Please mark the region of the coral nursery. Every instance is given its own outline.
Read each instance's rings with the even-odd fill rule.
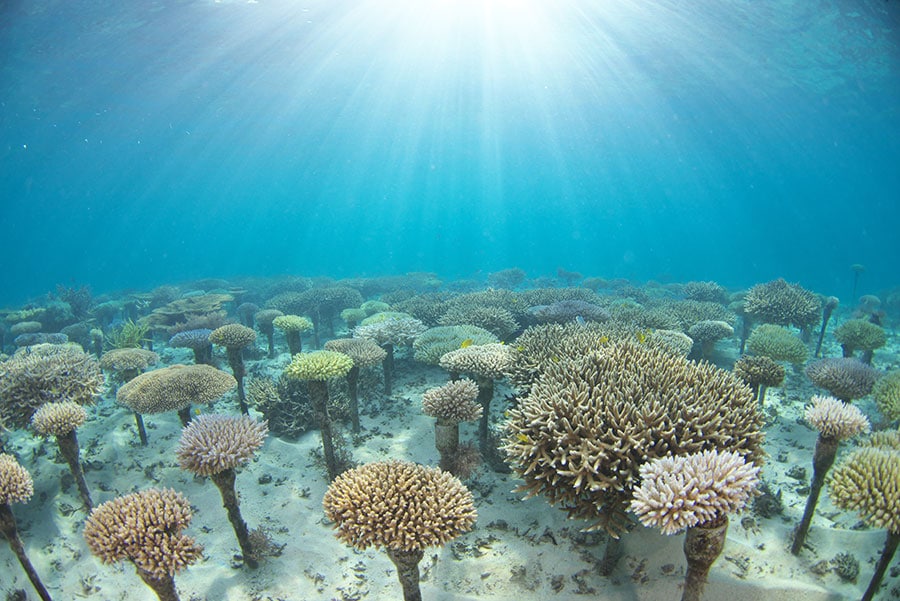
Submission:
[[[900,537],[900,340],[900,288],[839,300],[780,278],[735,290],[710,281],[667,283],[607,279],[560,270],[557,277],[534,277],[513,267],[477,280],[446,280],[433,273],[342,279],[301,277],[209,279],[96,295],[86,286],[67,288],[1,312],[0,401],[0,526],[9,545],[0,549],[0,593],[8,599],[256,599],[565,599],[884,599],[900,597],[893,552]]]

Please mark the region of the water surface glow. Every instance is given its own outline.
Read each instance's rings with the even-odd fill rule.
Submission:
[[[0,193],[4,212],[2,300],[21,300],[65,283],[88,283],[101,290],[207,276],[290,273],[347,276],[429,270],[453,278],[519,265],[534,276],[563,267],[594,275],[685,280],[707,278],[738,286],[782,276],[828,293],[849,281],[849,264],[864,263],[870,284],[889,285],[897,256],[896,227],[900,220],[900,67],[898,2],[785,2],[648,0],[629,2],[450,0],[71,3],[46,0],[6,4],[0,20],[0,92],[2,111]]]

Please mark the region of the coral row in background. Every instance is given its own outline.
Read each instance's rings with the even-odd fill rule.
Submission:
[[[332,482],[323,505],[341,540],[357,548],[383,547],[396,566],[405,598],[418,599],[418,564],[426,547],[442,545],[474,527],[476,504],[463,483],[477,469],[516,474],[526,494],[542,496],[588,527],[608,532],[606,571],[614,569],[617,539],[641,523],[671,534],[686,530],[684,599],[701,599],[706,574],[724,547],[729,515],[744,509],[765,473],[762,446],[766,420],[779,412],[766,398],[767,388],[813,386],[826,395],[812,398],[806,421],[819,432],[807,507],[790,544],[794,554],[803,554],[819,495],[838,456],[839,445],[876,426],[877,434],[835,468],[830,491],[837,506],[856,511],[872,527],[887,530],[886,543],[865,598],[875,595],[900,538],[900,500],[884,493],[900,483],[900,456],[894,427],[900,416],[900,371],[887,344],[900,317],[900,292],[863,296],[849,306],[780,279],[732,292],[711,281],[668,285],[588,278],[561,270],[558,278],[529,280],[521,269],[491,273],[487,282],[442,282],[432,274],[341,280],[303,278],[210,280],[94,299],[88,288],[66,289],[23,307],[2,312],[0,375],[0,424],[54,439],[74,478],[86,516],[84,535],[87,547],[104,562],[130,561],[160,599],[178,599],[173,575],[200,558],[201,544],[183,532],[191,520],[190,502],[179,491],[152,488],[106,501],[96,507],[80,464],[77,432],[97,399],[133,413],[135,444],[148,444],[144,418],[176,411],[184,428],[176,455],[180,467],[217,485],[247,569],[258,567],[272,545],[241,517],[235,472],[259,452],[268,433],[291,439],[313,429],[320,433],[323,476]],[[366,443],[360,415],[393,394],[398,362],[409,372],[435,365],[446,371],[447,382],[421,395],[421,411],[435,419],[433,436],[440,459],[439,468],[395,461],[356,466],[353,447]],[[26,556],[9,504],[28,501],[32,483],[21,459],[2,454],[0,468],[0,523],[19,561],[43,600],[50,595]],[[475,440],[460,440],[461,422],[478,422]],[[871,397],[868,416],[850,403]],[[500,387],[515,394],[496,399]]]

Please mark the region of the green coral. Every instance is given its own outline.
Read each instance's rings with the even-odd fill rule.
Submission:
[[[402,312],[390,311],[384,311],[371,314],[360,322],[360,325],[367,325],[384,322],[393,319],[409,319],[413,317],[410,314]]]
[[[415,359],[427,364],[438,365],[441,357],[448,352],[459,349],[465,341],[470,341],[470,345],[477,345],[501,342],[494,334],[480,327],[468,325],[455,325],[453,326],[439,326],[428,329],[416,338],[413,345]]]
[[[296,332],[302,332],[310,330],[313,328],[313,323],[307,317],[292,315],[282,315],[274,318],[273,325],[283,331],[287,332],[291,331]]]
[[[886,334],[883,328],[864,319],[852,319],[843,323],[835,330],[834,335],[838,342],[841,343],[845,350],[851,353],[855,350],[871,351],[883,347],[886,342]]]
[[[310,380],[323,381],[333,378],[345,376],[353,366],[353,360],[348,356],[339,352],[323,350],[304,354],[296,354],[291,363],[285,368],[283,373],[287,377],[303,380]]]
[[[873,397],[879,409],[883,415],[892,421],[900,419],[900,370],[895,370],[890,372],[878,380],[875,385],[872,392]]]
[[[754,329],[747,341],[747,349],[752,355],[765,356],[777,361],[784,361],[799,365],[806,361],[808,354],[808,350],[802,340],[786,328],[770,324],[763,324]]]

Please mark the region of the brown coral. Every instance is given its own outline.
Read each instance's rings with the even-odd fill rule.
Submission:
[[[435,445],[440,454],[440,467],[458,476],[464,475],[460,468],[464,467],[471,473],[471,461],[461,461],[459,438],[459,423],[463,421],[475,421],[482,417],[484,409],[476,400],[479,395],[479,387],[473,380],[461,379],[452,381],[440,387],[427,390],[423,395],[423,409],[425,414],[436,418],[435,429]]]
[[[93,505],[80,462],[80,451],[76,433],[76,429],[86,421],[87,414],[83,407],[71,401],[45,404],[37,410],[32,418],[32,427],[43,436],[54,436],[61,454],[67,463],[86,508],[90,510]]]
[[[734,364],[733,371],[735,375],[749,386],[759,401],[763,402],[765,398],[765,392],[768,387],[781,385],[786,375],[784,367],[768,356],[743,356]]]
[[[834,462],[840,442],[870,429],[869,421],[858,408],[831,397],[814,396],[805,412],[805,420],[819,432],[816,443],[813,459],[813,476],[804,513],[795,531],[791,550],[796,556],[803,548],[826,476]]]
[[[816,386],[824,389],[837,398],[846,402],[864,397],[872,391],[878,376],[877,371],[857,359],[851,358],[827,358],[815,361],[806,366],[805,373]]]
[[[563,361],[548,370],[516,408],[509,410],[506,451],[513,468],[526,482],[520,489],[531,495],[544,494],[552,504],[560,504],[572,517],[591,520],[617,537],[626,521],[624,512],[637,479],[640,465],[654,458],[712,450],[737,452],[757,463],[761,453],[763,418],[750,390],[733,375],[708,364],[697,364],[640,343],[618,343],[576,360]]]
[[[873,527],[887,529],[885,544],[869,585],[861,601],[870,601],[875,595],[900,542],[900,497],[897,493],[900,488],[900,453],[891,448],[871,446],[856,450],[833,471],[830,487],[830,496],[837,507],[856,511],[865,522]]]
[[[84,537],[91,552],[103,562],[109,564],[128,559],[134,564],[141,579],[156,592],[161,601],[177,601],[178,597],[175,588],[173,575],[200,559],[202,548],[190,537],[180,532],[189,525],[192,515],[190,504],[184,496],[170,489],[151,489],[123,496],[104,503],[93,510],[85,525]]]

